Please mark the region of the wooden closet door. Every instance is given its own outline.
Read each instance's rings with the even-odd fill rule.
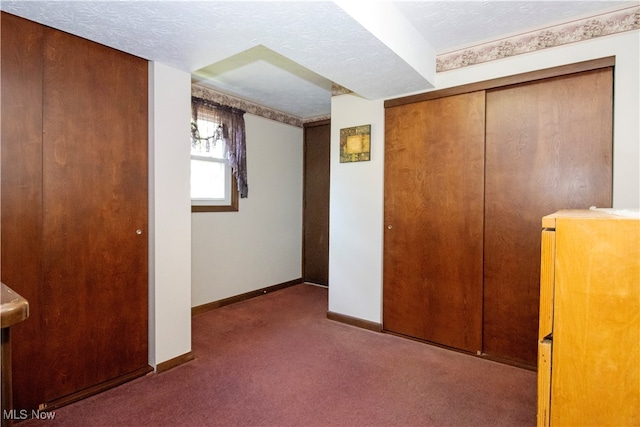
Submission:
[[[473,352],[481,350],[482,314],[482,255],[484,167],[484,92],[475,92],[385,109],[385,162],[383,326],[385,330]]]
[[[315,124],[304,125],[304,194],[303,221],[304,232],[303,253],[303,271],[304,281],[322,285],[328,285],[329,245],[329,205],[330,183],[330,136],[331,126],[329,121]]]
[[[608,68],[487,91],[486,158],[484,298],[483,351],[489,355],[532,366],[536,365],[540,272],[540,222],[542,217],[561,209],[599,207],[610,207],[612,202],[612,68]]]
[[[32,338],[43,329],[44,315],[39,308],[45,299],[40,290],[42,280],[42,67],[43,26],[30,21],[1,12],[1,49],[2,87],[1,108],[2,112],[1,175],[1,267],[2,281],[30,302],[30,317],[11,328],[11,347],[13,363],[13,395],[14,409],[35,408],[43,399],[40,372],[23,361],[41,360],[43,353],[42,342]]]
[[[45,32],[43,116],[43,209],[44,262],[43,291],[45,295],[46,329],[41,337],[49,355],[42,373],[46,380],[46,402],[148,367],[148,245],[147,224],[148,80],[147,61],[68,34],[47,28]]]

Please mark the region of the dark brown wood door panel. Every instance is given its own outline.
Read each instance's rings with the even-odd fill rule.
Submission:
[[[540,268],[540,223],[543,216],[561,209],[599,207],[610,207],[612,202],[612,116],[613,76],[611,68],[607,68],[488,91],[487,96],[484,273],[484,304],[483,351],[489,355],[536,366]]]
[[[44,194],[43,199],[44,273],[43,290],[46,295],[48,368],[46,400],[52,400],[147,366],[148,279],[147,268],[147,195],[148,109],[146,61],[59,31],[46,29],[44,55],[43,154]]]
[[[13,399],[15,408],[35,408],[43,400],[40,373],[22,361],[41,360],[43,356],[43,346],[40,340],[23,338],[33,337],[44,328],[44,316],[39,308],[44,301],[44,295],[39,291],[42,279],[42,70],[43,26],[3,12],[1,16],[1,39],[2,95],[1,99],[2,119],[1,212],[2,248],[1,267],[2,281],[29,301],[31,307],[29,318],[11,328],[11,347],[13,363]]]
[[[482,312],[482,262],[484,163],[484,92],[476,92],[386,109],[385,128],[384,253],[383,326],[385,330],[473,352],[481,350]]]
[[[316,125],[305,126],[304,133],[304,197],[303,220],[304,233],[303,238],[303,276],[305,281],[328,286],[329,242],[329,204],[330,182],[330,122]]]
[[[148,73],[146,61],[2,12],[2,166],[1,170],[2,280],[30,302],[30,318],[12,328],[14,408],[32,409],[117,379],[145,372],[148,367],[148,240],[147,231]]]

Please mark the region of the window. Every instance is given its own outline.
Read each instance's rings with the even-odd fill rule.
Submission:
[[[192,212],[238,211],[238,197],[243,198],[248,197],[248,190],[246,160],[246,144],[244,118],[244,111],[201,98],[192,97],[191,142],[191,198]]]
[[[226,211],[237,211],[237,190],[233,184],[231,167],[225,157],[225,144],[222,125],[206,118],[199,118],[192,121],[191,166],[191,199],[192,211],[197,212]]]

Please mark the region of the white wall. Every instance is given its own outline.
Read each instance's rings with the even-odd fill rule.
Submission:
[[[190,74],[179,71],[158,63],[149,63],[149,362],[154,367],[158,364],[187,353],[191,351],[191,253],[190,182],[190,147],[189,143],[191,104],[190,88],[191,84]]]
[[[331,125],[331,154],[329,272],[329,311],[380,323],[382,270],[384,138],[384,110],[382,101],[370,101],[354,95],[342,95],[332,98]],[[371,150],[370,161],[347,163],[339,163],[339,150],[340,128],[371,124]]]
[[[382,292],[382,271],[383,155],[384,133],[383,100],[365,101],[351,94],[332,98],[332,121],[331,142],[332,152],[331,175],[329,311],[376,322],[382,322],[381,296]],[[640,31],[633,31],[535,52],[437,74],[435,90],[546,68],[616,55],[614,113],[614,171],[613,208],[640,208],[640,90],[639,86],[640,64]],[[359,164],[339,164],[337,159],[339,147],[339,128],[372,123],[372,161]]]
[[[303,129],[249,114],[245,114],[249,195],[247,199],[239,199],[239,212],[192,213],[191,217],[192,225],[191,235],[192,273],[192,306],[197,306],[284,282],[301,278],[302,225]]]

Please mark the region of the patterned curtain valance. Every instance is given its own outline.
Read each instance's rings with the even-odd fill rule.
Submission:
[[[214,135],[202,137],[196,125],[198,117],[219,124],[219,129],[216,133],[215,138],[224,140],[225,156],[231,167],[237,183],[238,192],[241,198],[246,198],[248,195],[248,188],[246,162],[246,142],[244,116],[245,111],[235,108],[222,105],[215,102],[200,98],[192,97],[192,141],[206,139]]]

